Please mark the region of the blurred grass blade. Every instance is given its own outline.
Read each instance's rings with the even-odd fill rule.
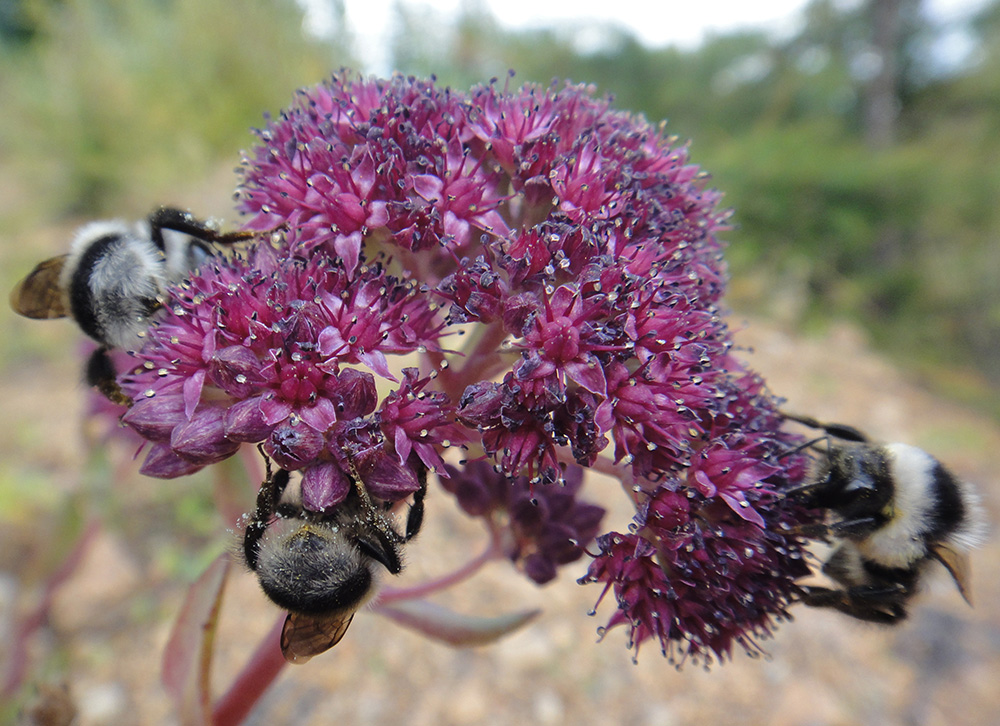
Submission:
[[[376,611],[403,626],[446,644],[457,647],[469,647],[489,644],[526,625],[541,613],[539,609],[527,610],[491,617],[481,617],[458,614],[442,606],[422,600],[404,600],[388,605],[376,605]]]
[[[213,643],[226,582],[231,565],[229,553],[223,553],[213,561],[201,576],[190,587],[163,654],[161,678],[165,688],[175,702],[181,723],[187,726],[200,726],[208,723],[211,710],[210,671]]]

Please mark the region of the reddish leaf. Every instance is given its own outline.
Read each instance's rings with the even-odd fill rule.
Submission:
[[[228,553],[224,553],[215,560],[189,589],[163,654],[161,678],[165,688],[175,702],[181,723],[187,726],[200,726],[208,723],[211,705],[210,672],[213,642],[225,586],[231,563]]]
[[[516,612],[493,617],[481,617],[458,614],[439,605],[421,600],[401,600],[389,605],[376,605],[376,611],[402,625],[433,639],[455,647],[468,647],[488,644],[524,626],[540,614],[538,609]]]

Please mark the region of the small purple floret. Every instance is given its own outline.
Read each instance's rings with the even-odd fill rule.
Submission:
[[[569,468],[562,481],[532,487],[526,477],[508,478],[485,461],[467,463],[462,470],[448,465],[449,478],[441,480],[445,489],[455,495],[460,505],[468,514],[489,519],[495,524],[505,523],[512,535],[506,543],[506,556],[521,568],[528,577],[540,585],[555,578],[558,567],[577,560],[597,534],[605,509],[579,498],[583,477],[582,468],[574,466]]]

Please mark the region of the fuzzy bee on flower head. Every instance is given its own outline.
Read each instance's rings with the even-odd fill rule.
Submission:
[[[380,577],[386,572],[397,576],[403,569],[401,548],[419,533],[423,519],[427,470],[420,464],[415,468],[420,487],[415,493],[406,518],[405,531],[399,532],[389,512],[389,503],[373,499],[358,476],[345,501],[325,512],[308,511],[286,493],[291,474],[283,469],[271,475],[269,460],[265,457],[269,473],[259,489],[255,511],[249,515],[243,537],[242,555],[249,569],[254,572],[265,595],[288,613],[281,634],[280,644],[283,655],[288,662],[301,664],[335,646],[344,636],[356,612],[375,595]]]
[[[826,435],[803,446],[817,448],[821,453],[811,480],[786,492],[810,507],[828,511],[831,521],[798,528],[802,535],[833,538],[838,545],[821,569],[840,587],[801,586],[801,601],[810,606],[832,608],[861,620],[894,625],[907,617],[907,606],[932,562],[937,561],[948,570],[965,600],[971,604],[969,552],[983,540],[986,527],[978,497],[970,485],[954,476],[935,458],[921,449],[903,443],[875,444],[854,427],[838,424],[823,424],[809,417],[784,414],[785,418],[824,431]]]
[[[133,224],[117,220],[90,222],[77,231],[68,253],[42,261],[11,291],[10,302],[15,312],[32,319],[72,317],[81,330],[100,345],[87,363],[86,380],[117,404],[130,405],[131,401],[122,393],[115,381],[115,370],[108,356],[109,349],[134,350],[140,346],[151,317],[162,304],[167,286],[180,282],[214,253],[214,245],[244,241],[253,237],[253,233],[240,231],[225,233],[181,210],[162,206],[144,220]]]

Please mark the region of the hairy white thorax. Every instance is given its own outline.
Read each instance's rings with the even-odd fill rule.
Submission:
[[[921,449],[904,444],[895,443],[884,446],[895,488],[889,522],[857,545],[865,558],[884,566],[905,568],[926,555],[927,549],[925,534],[930,528],[929,514],[937,502],[933,474],[936,460]]]
[[[87,279],[90,303],[103,342],[112,347],[128,350],[137,349],[142,343],[142,335],[149,325],[150,301],[161,300],[169,284],[180,282],[208,256],[191,235],[168,229],[161,230],[165,249],[161,251],[152,239],[152,231],[148,221],[141,221],[131,225],[119,220],[93,222],[81,227],[75,235],[60,281],[64,289],[68,289],[85,256],[95,243],[104,238],[112,239],[95,261]]]
[[[937,541],[949,544],[961,551],[968,551],[980,544],[985,536],[986,524],[978,498],[971,486],[957,479],[948,480],[947,484],[935,480],[936,459],[921,449],[900,442],[884,446],[895,488],[889,522],[858,545],[860,553],[867,559],[884,566],[906,568],[927,555],[931,542],[926,541],[934,520],[934,508],[940,505],[939,488],[954,483],[962,503],[962,519],[954,530],[937,537]]]

